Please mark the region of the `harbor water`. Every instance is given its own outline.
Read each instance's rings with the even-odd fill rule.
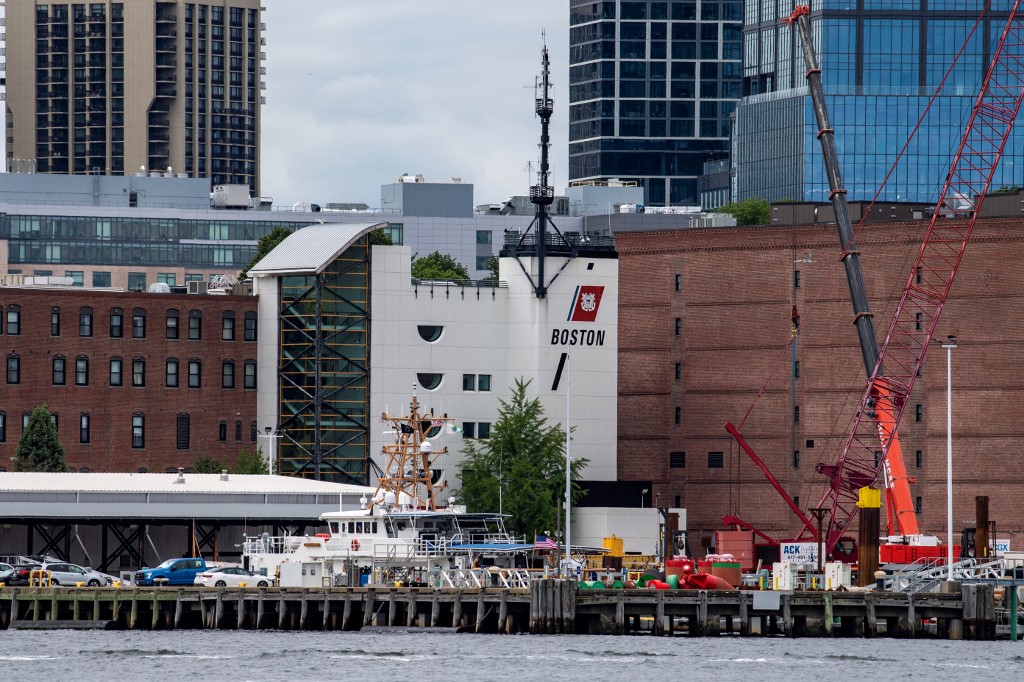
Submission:
[[[11,631],[0,632],[0,680],[73,680],[77,682],[126,682],[175,679],[268,682],[314,682],[343,679],[471,680],[664,680],[755,679],[763,681],[806,679],[913,680],[952,680],[981,674],[987,679],[1020,679],[1024,670],[1024,644],[1015,641],[981,642],[873,639],[685,638],[586,636],[480,635],[433,632],[376,631],[372,632],[182,631]]]

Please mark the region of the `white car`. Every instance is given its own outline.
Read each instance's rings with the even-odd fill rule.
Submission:
[[[64,562],[43,563],[40,568],[50,571],[50,583],[55,585],[75,586],[78,582],[91,587],[102,586],[107,586],[111,585],[110,577],[91,569]]]
[[[194,582],[195,586],[214,587],[239,586],[242,582],[251,587],[267,587],[271,586],[271,580],[266,576],[254,574],[246,569],[238,567],[223,567],[219,568],[212,568],[197,575]]]

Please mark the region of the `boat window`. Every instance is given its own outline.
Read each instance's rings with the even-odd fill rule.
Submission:
[[[354,532],[355,525],[354,522],[349,521],[348,526],[348,531],[350,534]]]
[[[378,526],[376,521],[372,522],[372,531],[373,535],[378,533]]]
[[[356,532],[359,533],[363,533],[363,522],[356,522]]]
[[[339,534],[339,526],[338,522],[330,522],[329,524],[331,532],[335,534]]]

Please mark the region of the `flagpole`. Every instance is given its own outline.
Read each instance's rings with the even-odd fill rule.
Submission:
[[[572,355],[567,353],[566,358],[566,474],[565,505],[565,549],[566,567],[569,571],[571,564],[571,443],[570,410],[571,376],[570,368]]]

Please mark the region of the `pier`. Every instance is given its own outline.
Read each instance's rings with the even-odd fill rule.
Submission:
[[[463,589],[418,587],[306,588],[105,588],[41,587],[0,589],[0,629],[104,628],[109,629],[262,629],[355,631],[367,628],[441,629],[481,633],[592,634],[706,637],[719,635],[809,637],[922,637],[989,640],[997,638],[996,602],[992,585],[963,585],[961,593],[916,593],[579,589],[572,581],[536,580],[526,589],[488,587]]]

